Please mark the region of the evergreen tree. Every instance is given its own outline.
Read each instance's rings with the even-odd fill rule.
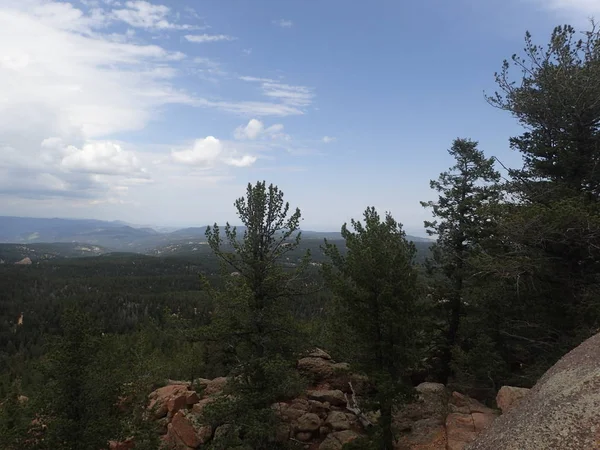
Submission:
[[[118,361],[114,361],[111,354],[102,355],[102,336],[88,315],[82,313],[77,308],[70,307],[65,311],[62,321],[62,335],[53,340],[44,361],[44,373],[47,382],[43,389],[37,393],[34,403],[43,423],[47,424],[47,432],[44,437],[42,447],[50,449],[97,449],[107,445],[107,441],[120,433],[120,412],[117,406],[121,387],[114,368]]]
[[[213,421],[236,424],[234,430],[245,446],[254,449],[273,449],[285,444],[275,442],[278,421],[271,407],[273,403],[292,396],[300,390],[301,384],[294,367],[301,347],[297,325],[286,307],[286,301],[302,292],[304,282],[302,276],[308,262],[308,254],[300,261],[289,260],[288,255],[300,245],[301,234],[299,230],[301,215],[299,208],[290,214],[289,204],[284,202],[283,192],[273,185],[266,186],[266,182],[258,182],[253,186],[248,184],[246,196],[234,202],[239,218],[245,228],[241,239],[235,227],[225,226],[225,241],[217,225],[206,230],[209,245],[223,264],[223,273],[226,279],[224,288],[215,294],[213,320],[209,331],[212,338],[221,343],[230,373],[227,392],[229,396],[211,406]]]
[[[488,311],[495,311],[490,318],[498,329],[497,340],[520,370],[514,372],[531,382],[560,356],[595,331],[600,323],[600,278],[600,204],[599,200],[600,174],[597,169],[600,158],[600,33],[593,23],[592,29],[578,38],[574,29],[569,26],[556,27],[546,47],[535,45],[530,34],[526,34],[524,55],[512,56],[512,66],[518,70],[517,78],[511,78],[511,63],[505,60],[502,70],[495,75],[500,90],[487,100],[494,106],[511,113],[525,129],[523,133],[510,139],[510,146],[523,156],[523,168],[510,170],[509,190],[516,202],[503,206],[498,225],[499,235],[503,236],[505,251],[492,255],[481,255],[477,262],[500,297],[488,305]]]
[[[345,223],[342,228],[342,234],[347,250],[344,256],[336,245],[326,242],[324,251],[331,261],[323,266],[324,276],[335,297],[335,317],[344,331],[338,338],[343,339],[347,346],[346,353],[353,364],[367,375],[376,388],[374,406],[382,412],[379,421],[381,432],[380,440],[381,448],[392,450],[394,440],[392,418],[394,407],[409,397],[411,391],[410,374],[415,370],[422,355],[419,350],[420,313],[416,271],[413,264],[416,249],[412,243],[407,242],[401,224],[397,223],[389,213],[382,222],[375,208],[369,207],[364,214],[364,224],[359,221],[351,220],[352,232]]]
[[[33,418],[27,399],[21,395],[21,391],[18,382],[14,382],[7,396],[0,403],[0,448],[7,450],[18,450],[27,448],[31,448],[34,440],[30,432],[30,424]]]
[[[485,157],[482,151],[477,149],[477,142],[467,139],[455,139],[448,152],[457,162],[446,172],[441,173],[438,179],[430,182],[431,188],[439,193],[437,201],[421,202],[424,207],[431,208],[433,215],[437,220],[424,222],[429,234],[438,238],[433,248],[433,264],[429,268],[440,271],[443,277],[436,287],[434,298],[443,307],[445,336],[441,346],[440,382],[446,384],[451,373],[452,352],[457,341],[461,319],[464,313],[464,303],[467,277],[472,270],[468,265],[468,259],[476,247],[489,240],[494,232],[495,224],[490,215],[491,207],[499,201],[500,193],[498,186],[500,175],[494,168],[494,159]]]
[[[511,148],[521,153],[524,164],[522,169],[514,169],[509,172],[514,178],[515,191],[522,199],[547,204],[554,199],[581,195],[589,201],[598,201],[600,192],[600,172],[596,169],[600,161],[600,32],[594,24],[591,31],[584,33],[582,39],[578,39],[572,26],[560,26],[555,28],[546,47],[533,44],[531,33],[526,33],[524,56],[513,55],[512,64],[521,75],[520,80],[510,78],[510,63],[505,60],[501,71],[495,75],[499,90],[487,100],[494,106],[511,113],[525,129],[524,133],[510,139]]]

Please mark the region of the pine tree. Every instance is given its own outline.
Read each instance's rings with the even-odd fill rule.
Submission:
[[[33,400],[42,421],[48,428],[43,440],[42,448],[60,449],[102,448],[111,439],[119,434],[121,425],[121,414],[117,406],[121,389],[121,384],[114,366],[119,363],[112,358],[112,354],[104,352],[101,333],[94,325],[91,318],[76,307],[68,307],[63,315],[61,322],[62,335],[50,342],[48,352],[44,359],[43,371],[47,382],[42,391],[38,392]]]
[[[411,395],[410,373],[416,368],[421,355],[418,349],[420,316],[417,283],[417,273],[413,265],[416,250],[412,243],[407,242],[402,226],[387,213],[383,222],[374,208],[369,207],[364,214],[364,224],[359,221],[351,220],[352,232],[345,223],[341,232],[348,252],[344,256],[334,244],[326,242],[324,251],[331,261],[323,266],[324,276],[335,297],[335,317],[344,331],[338,338],[343,339],[347,346],[346,353],[353,364],[367,375],[376,388],[374,401],[376,409],[380,409],[381,448],[392,450],[394,439],[392,416],[394,407]]]
[[[582,195],[588,200],[598,202],[600,193],[600,173],[597,169],[600,159],[600,32],[592,22],[592,29],[578,39],[574,28],[570,26],[560,26],[555,28],[545,49],[533,43],[531,34],[527,32],[525,38],[525,55],[512,55],[512,64],[520,74],[520,80],[513,80],[510,75],[510,62],[504,61],[502,69],[495,77],[500,91],[487,98],[490,104],[512,114],[525,129],[524,133],[510,139],[510,147],[522,154],[524,165],[522,169],[509,171],[514,179],[515,191],[525,200],[546,204],[555,199]]]
[[[245,227],[243,237],[238,235],[236,228],[226,224],[224,240],[216,224],[206,232],[209,244],[216,255],[223,263],[225,287],[215,294],[215,307],[210,332],[212,339],[219,341],[225,351],[225,357],[231,372],[228,378],[228,397],[212,406],[213,422],[234,423],[236,432],[244,444],[254,449],[273,449],[284,444],[275,442],[277,420],[271,408],[271,404],[296,394],[301,387],[301,381],[294,369],[300,346],[298,327],[286,307],[286,301],[303,292],[303,274],[308,262],[308,255],[301,261],[288,260],[289,254],[299,246],[301,237],[299,229],[301,214],[299,208],[290,214],[289,204],[284,202],[283,192],[273,185],[266,186],[266,182],[258,182],[253,186],[248,184],[246,196],[234,202],[239,218]]]
[[[511,178],[508,188],[515,202],[503,206],[497,228],[505,244],[505,251],[486,257],[482,255],[477,262],[498,296],[487,308],[498,334],[494,339],[504,348],[505,359],[521,369],[514,372],[531,383],[561,355],[597,330],[600,313],[600,280],[597,275],[600,271],[600,173],[597,169],[600,158],[600,32],[592,22],[592,29],[578,37],[573,27],[556,26],[546,47],[534,44],[531,34],[526,33],[524,55],[513,55],[512,63],[506,60],[496,78],[499,89],[488,101],[494,106],[512,114],[526,130],[510,139],[510,146],[523,156],[523,167],[509,170]],[[519,73],[511,78],[511,66]]]
[[[457,341],[461,319],[464,313],[464,302],[466,287],[466,280],[472,268],[468,267],[468,259],[472,252],[491,237],[496,227],[489,208],[500,200],[500,191],[498,187],[500,175],[494,168],[494,159],[485,157],[482,151],[478,150],[477,142],[467,139],[455,139],[448,153],[457,161],[448,171],[441,173],[438,179],[430,182],[431,188],[439,193],[437,201],[422,202],[423,206],[432,209],[433,216],[438,220],[424,222],[429,234],[438,238],[433,248],[434,259],[432,267],[443,274],[442,282],[437,285],[438,291],[434,297],[444,308],[445,338],[441,346],[440,382],[446,384],[451,374],[452,351]]]

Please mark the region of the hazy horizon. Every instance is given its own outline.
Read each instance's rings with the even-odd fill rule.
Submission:
[[[336,230],[370,206],[390,213],[412,234],[423,233],[422,224],[430,215],[418,202],[437,198],[428,183],[454,163],[446,151],[456,137],[473,138],[488,156],[497,156],[508,168],[520,166],[520,156],[509,150],[508,139],[521,130],[511,116],[488,105],[483,94],[495,91],[494,73],[502,67],[502,61],[522,49],[525,31],[530,30],[536,43],[546,43],[553,26],[567,22],[581,30],[589,28],[588,17],[600,12],[600,3],[578,0],[524,0],[392,2],[270,2],[263,0],[236,3],[236,9],[222,2],[79,0],[4,0],[0,6],[1,41],[0,81],[4,87],[0,111],[0,210],[7,215],[77,217],[179,226],[209,221],[235,222],[234,200],[244,194],[247,183],[263,180],[280,186],[291,206],[301,208],[306,228]]]

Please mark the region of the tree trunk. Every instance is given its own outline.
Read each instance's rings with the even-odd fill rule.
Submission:
[[[452,352],[453,348],[456,343],[459,329],[462,312],[463,276],[463,262],[464,250],[462,247],[462,234],[461,236],[461,242],[457,247],[457,255],[455,272],[454,277],[454,291],[450,303],[450,316],[448,329],[445,346],[442,356],[442,370],[440,382],[446,385],[453,372],[451,367],[452,359]]]
[[[380,417],[382,429],[383,436],[382,437],[382,450],[394,450],[394,436],[392,426],[392,412],[393,406],[391,401],[387,400],[381,404],[381,417]]]
[[[449,379],[452,374],[451,361],[452,363],[452,350],[456,342],[460,323],[461,310],[462,308],[461,292],[457,291],[451,300],[450,309],[451,307],[449,326],[446,337],[446,341],[442,356],[442,369],[440,382],[445,385],[447,384]]]

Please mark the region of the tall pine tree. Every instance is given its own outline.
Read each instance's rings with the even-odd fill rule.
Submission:
[[[271,408],[272,403],[291,397],[299,391],[302,383],[294,369],[298,354],[301,349],[298,328],[286,307],[286,301],[303,291],[303,273],[308,263],[308,254],[299,262],[288,256],[299,247],[301,236],[299,228],[301,217],[300,209],[290,211],[289,203],[285,203],[283,192],[277,187],[263,182],[247,186],[247,195],[234,202],[239,218],[245,228],[242,236],[238,235],[237,229],[226,224],[224,238],[216,224],[206,232],[209,244],[222,263],[226,279],[224,288],[216,293],[215,306],[210,332],[212,338],[221,342],[231,371],[228,381],[228,396],[211,408],[213,421],[233,423],[235,434],[222,441],[232,446],[237,438],[252,449],[276,449],[286,444],[275,442],[278,421]]]
[[[326,242],[324,250],[331,262],[323,265],[325,278],[334,295],[335,320],[340,324],[342,331],[338,337],[346,344],[346,354],[354,365],[368,376],[375,388],[374,408],[381,410],[379,448],[393,450],[394,436],[392,424],[393,409],[409,397],[411,390],[410,375],[417,367],[422,355],[419,349],[419,329],[420,315],[417,273],[413,264],[416,250],[413,244],[408,242],[400,224],[388,213],[382,221],[375,208],[369,207],[364,213],[364,224],[359,221],[351,220],[352,232],[345,223],[341,229],[347,251],[343,255],[336,245]]]
[[[500,200],[500,190],[498,186],[500,175],[494,168],[494,159],[485,157],[482,151],[477,148],[477,142],[467,139],[455,139],[448,153],[454,158],[456,163],[448,171],[441,173],[438,179],[430,181],[431,188],[439,193],[437,201],[422,202],[423,207],[431,208],[435,221],[425,221],[425,226],[429,234],[438,238],[433,248],[434,259],[431,268],[440,272],[442,277],[434,297],[435,301],[442,306],[445,332],[440,348],[440,381],[446,384],[451,375],[452,351],[457,342],[461,319],[464,314],[464,305],[467,279],[472,270],[468,265],[468,259],[473,250],[491,237],[496,226],[491,216],[491,207]]]

